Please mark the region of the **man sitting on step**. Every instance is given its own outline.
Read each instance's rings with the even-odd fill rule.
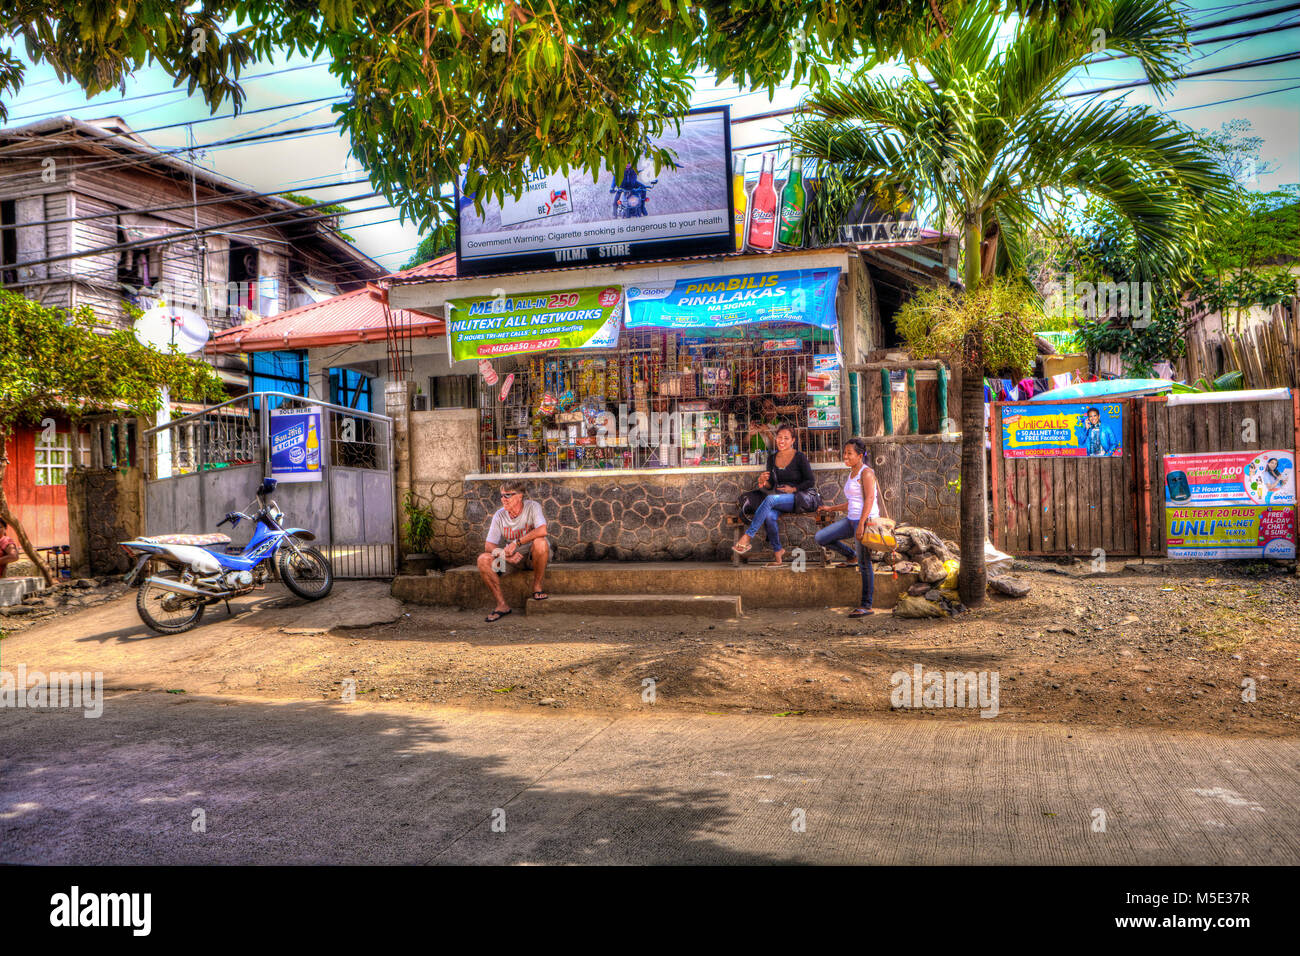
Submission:
[[[483,579],[496,601],[495,610],[485,618],[487,622],[494,622],[511,613],[511,609],[505,600],[498,576],[517,569],[529,569],[533,572],[532,594],[533,600],[545,600],[550,596],[542,589],[543,575],[550,555],[547,523],[539,503],[526,497],[526,485],[517,479],[502,484],[501,496],[502,506],[493,516],[486,538],[484,551],[478,556],[477,565]]]

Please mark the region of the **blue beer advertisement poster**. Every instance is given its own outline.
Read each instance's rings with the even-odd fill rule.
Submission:
[[[322,471],[321,409],[287,411],[272,410],[270,414],[271,449],[271,476],[281,482],[321,481]]]

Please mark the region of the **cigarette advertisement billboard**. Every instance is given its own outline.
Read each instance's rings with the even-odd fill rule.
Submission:
[[[670,124],[654,144],[674,151],[678,168],[663,167],[656,175],[651,161],[645,159],[614,172],[602,166],[595,176],[588,170],[530,172],[524,191],[499,203],[487,198],[479,214],[472,195],[465,195],[464,173],[457,181],[458,229],[458,272],[461,276],[492,274],[551,268],[570,263],[584,264],[720,253],[734,250],[730,156],[729,107],[695,111],[683,118],[679,131]]]

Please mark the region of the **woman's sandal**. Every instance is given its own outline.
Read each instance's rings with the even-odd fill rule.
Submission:
[[[769,562],[760,566],[766,568],[775,569],[784,568],[785,566],[784,562]]]
[[[860,607],[846,615],[850,618],[860,618],[873,615],[877,612],[872,608],[866,608]]]
[[[732,551],[739,555],[743,555],[749,553],[752,549],[752,544],[745,544],[743,547],[738,543],[732,546]]]
[[[495,610],[485,618],[485,621],[489,623],[493,623],[512,613],[512,609],[507,609],[503,611],[497,611]]]
[[[859,562],[854,562],[840,561],[829,565],[833,568],[856,568],[859,566]]]
[[[542,591],[535,591],[531,594],[534,601],[543,601],[549,598],[549,593]]]

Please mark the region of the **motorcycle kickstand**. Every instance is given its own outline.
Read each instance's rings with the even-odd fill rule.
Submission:
[[[227,608],[228,616],[232,616],[232,611],[229,604],[229,599],[227,598],[225,602]]]

